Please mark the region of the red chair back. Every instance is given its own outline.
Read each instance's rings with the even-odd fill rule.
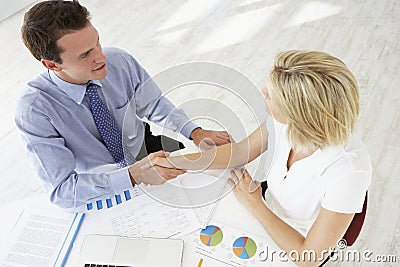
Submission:
[[[361,213],[356,213],[354,216],[352,221],[342,239],[346,240],[347,244],[347,246],[352,246],[358,237],[359,235],[365,219],[367,207],[368,192],[366,192],[365,198],[362,211]]]

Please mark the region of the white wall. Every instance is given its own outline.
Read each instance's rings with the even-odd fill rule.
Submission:
[[[35,2],[37,1],[35,0],[11,0],[13,1],[7,0],[0,0],[0,21],[1,21],[10,16],[16,13],[22,9],[30,5]]]

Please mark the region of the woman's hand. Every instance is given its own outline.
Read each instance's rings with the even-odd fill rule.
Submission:
[[[235,195],[239,200],[246,208],[252,212],[260,205],[264,205],[262,198],[262,190],[259,182],[253,180],[247,171],[243,169],[238,169],[231,171],[231,176],[228,181],[234,189],[233,190]]]

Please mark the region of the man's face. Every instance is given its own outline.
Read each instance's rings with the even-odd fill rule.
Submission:
[[[63,63],[57,65],[60,69],[55,71],[59,77],[68,82],[78,84],[84,84],[91,80],[99,80],[104,78],[107,74],[106,57],[103,53],[99,40],[99,36],[97,31],[89,21],[85,28],[73,32],[65,35],[57,41],[57,45],[63,49],[63,51],[60,55]]]

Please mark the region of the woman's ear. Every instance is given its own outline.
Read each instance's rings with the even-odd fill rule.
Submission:
[[[41,61],[42,65],[46,67],[47,69],[55,71],[60,71],[62,69],[59,64],[51,60],[43,59],[41,59]]]

